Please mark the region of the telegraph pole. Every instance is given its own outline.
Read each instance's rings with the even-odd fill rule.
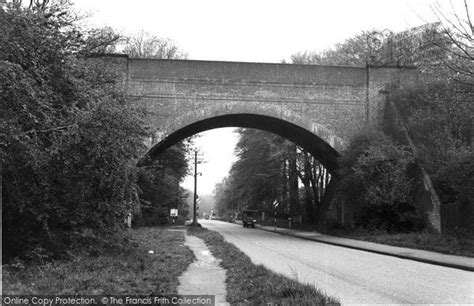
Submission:
[[[197,150],[195,150],[194,172],[194,192],[193,211],[193,226],[196,226],[197,224],[196,216],[197,198]]]

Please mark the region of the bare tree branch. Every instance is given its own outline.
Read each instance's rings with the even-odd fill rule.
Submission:
[[[474,27],[471,20],[470,15],[469,9],[467,4],[467,0],[464,0],[465,11],[466,15],[467,22],[471,30],[471,34],[473,34],[474,36]]]
[[[181,51],[177,45],[171,39],[163,38],[147,33],[142,30],[136,34],[132,36],[128,37],[127,42],[123,51],[133,57],[148,58],[173,59],[182,59],[187,57],[187,54]]]

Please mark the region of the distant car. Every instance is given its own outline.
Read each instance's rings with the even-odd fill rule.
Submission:
[[[243,210],[241,215],[242,215],[243,228],[244,227],[251,227],[255,228],[255,226],[257,222],[258,215],[258,211],[256,210]]]

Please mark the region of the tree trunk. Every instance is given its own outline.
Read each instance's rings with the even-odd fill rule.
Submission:
[[[312,173],[311,164],[309,158],[308,153],[303,153],[304,163],[304,172],[302,176],[301,174],[301,179],[304,186],[305,194],[305,223],[310,224],[314,223],[314,208],[313,197],[314,199],[313,191],[311,187],[311,171]]]
[[[326,231],[327,227],[327,213],[328,213],[331,202],[336,190],[337,184],[338,183],[336,178],[332,178],[326,188],[324,189],[326,189],[320,204],[320,208],[318,220],[318,226],[322,232]]]
[[[290,208],[290,212],[295,215],[299,214],[299,207],[300,209],[299,201],[298,174],[296,158],[297,158],[296,145],[292,143],[288,146],[289,152],[288,176],[289,182],[289,192]]]
[[[283,207],[284,204],[284,210],[289,210],[288,201],[288,177],[287,164],[287,160],[285,159],[282,164],[282,168],[281,187],[281,198],[280,203]]]

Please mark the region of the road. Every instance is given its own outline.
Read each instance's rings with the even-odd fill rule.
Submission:
[[[250,257],[254,263],[261,264],[274,271],[295,279],[301,282],[313,284],[328,294],[337,298],[344,304],[390,303],[399,304],[474,304],[474,273],[466,271],[444,267],[367,252],[310,241],[251,228],[244,228],[240,225],[213,220],[198,220],[204,227],[219,232],[227,241],[235,245]]]

